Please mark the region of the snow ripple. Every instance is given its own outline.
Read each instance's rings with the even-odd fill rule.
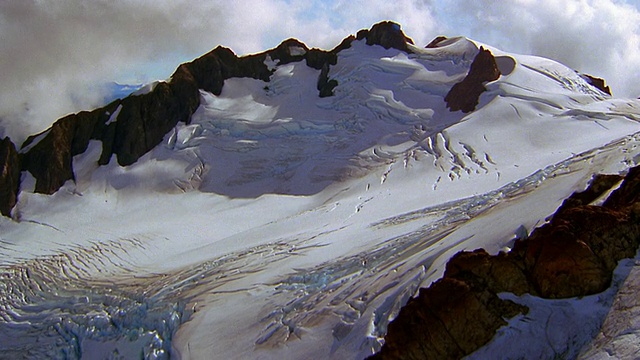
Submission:
[[[540,170],[523,179],[508,184],[494,191],[398,215],[369,225],[375,228],[398,226],[411,221],[420,221],[426,224],[417,230],[389,239],[373,249],[368,249],[357,254],[322,264],[310,269],[300,269],[275,283],[275,293],[271,298],[270,309],[260,322],[263,329],[254,342],[258,346],[276,347],[293,338],[300,338],[308,328],[314,326],[327,316],[334,316],[332,332],[334,339],[332,353],[343,343],[353,342],[360,343],[357,348],[379,350],[389,322],[397,315],[400,309],[419,288],[436,279],[437,270],[433,265],[438,258],[468,240],[468,237],[452,241],[442,241],[462,225],[497,205],[513,200],[533,191],[549,178],[571,173],[607,150],[634,148],[640,137],[636,134],[598,149],[587,151]],[[366,337],[361,337],[363,322],[367,326]]]

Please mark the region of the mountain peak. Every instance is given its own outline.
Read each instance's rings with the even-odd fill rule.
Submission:
[[[417,52],[434,50],[412,48],[413,41],[404,34],[399,24],[389,21],[383,21],[346,38],[332,50],[310,48],[299,40],[292,38],[285,40],[275,48],[251,55],[239,56],[227,47],[218,46],[206,54],[190,62],[181,64],[174,73],[169,82],[161,82],[145,93],[137,93],[93,111],[70,115],[56,122],[49,130],[29,138],[20,152],[20,169],[31,173],[36,179],[36,192],[54,193],[68,180],[75,180],[72,157],[85,151],[90,140],[100,140],[104,147],[99,161],[100,165],[108,164],[112,155],[116,154],[118,163],[123,166],[131,165],[146,153],[161,143],[164,136],[180,122],[189,125],[193,114],[202,105],[199,92],[207,92],[215,96],[220,96],[226,80],[237,78],[248,78],[270,83],[279,66],[305,61],[307,66],[318,71],[315,79],[316,95],[321,98],[332,96],[340,81],[351,82],[334,69],[342,52],[353,47],[354,41],[359,41],[369,46],[379,45],[385,49],[395,49],[419,58],[426,55]],[[464,80],[456,84],[449,83],[456,78],[451,76],[446,80],[448,92],[444,100],[451,111],[461,110],[466,113],[476,108],[480,94],[485,91],[484,83],[497,79],[501,75],[495,59],[490,52],[465,39],[438,37],[426,47],[439,49],[437,54],[454,59],[451,70],[447,64],[443,71],[468,72]],[[596,86],[600,84],[595,77],[584,77],[585,81]],[[475,53],[475,59],[468,68],[468,56]],[[362,52],[365,48],[359,46],[357,52]]]
[[[408,53],[412,52],[406,44],[414,44],[413,40],[405,35],[399,24],[389,21],[385,21],[374,24],[370,30],[360,30],[357,34],[356,39],[361,40],[366,39],[367,45],[379,45],[387,49],[394,48]]]
[[[144,355],[236,358],[364,358],[379,348],[399,308],[423,285],[440,278],[450,257],[464,249],[486,248],[486,253],[472,253],[459,261],[469,266],[474,259],[481,263],[500,249],[515,248],[509,267],[479,267],[512,270],[495,279],[505,283],[536,278],[535,287],[546,282],[538,273],[521,273],[520,253],[538,256],[535,248],[512,245],[514,232],[523,239],[595,172],[620,172],[640,159],[640,102],[607,96],[574,70],[547,58],[507,53],[463,37],[441,38],[427,48],[412,45],[397,23],[383,22],[346,38],[332,50],[315,49],[291,38],[271,50],[240,56],[222,45],[176,69],[170,80],[158,82],[104,107],[62,117],[46,131],[28,138],[18,152],[8,139],[0,140],[0,213],[0,236],[1,296],[9,305],[0,307],[0,332],[7,335],[8,356],[30,353],[37,358],[58,358],[65,354],[99,359],[117,353],[126,358]],[[479,344],[479,326],[486,330],[505,322],[503,313],[490,311],[487,322],[465,310],[502,305],[495,293],[475,293],[476,283],[463,283],[457,278],[443,281],[437,307],[460,304],[464,311],[455,326],[471,339],[448,344],[471,351]],[[620,217],[616,234],[638,232],[633,204]],[[561,275],[569,272],[553,264],[554,240],[548,245],[547,269]],[[585,239],[574,236],[578,252],[568,249],[590,263]],[[616,223],[588,221],[599,228],[580,233],[590,235]],[[549,330],[548,317],[538,311],[540,328]],[[575,274],[591,274],[588,267],[572,267]],[[586,206],[600,195],[579,196]],[[554,343],[575,343],[571,333]],[[630,187],[622,198],[633,197],[637,189]],[[550,221],[563,226],[564,218]]]

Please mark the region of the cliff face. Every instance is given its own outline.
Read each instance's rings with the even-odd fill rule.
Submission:
[[[483,86],[485,82],[497,80],[501,74],[494,58],[490,51],[480,47],[479,51],[472,63],[468,74],[462,81],[454,85],[444,98],[450,111],[456,111],[460,110],[466,113],[473,111],[478,104],[480,95],[487,89]]]
[[[520,295],[527,293],[545,298],[561,298],[578,297],[601,292],[610,286],[613,271],[619,260],[634,256],[640,244],[640,166],[630,170],[619,189],[614,192],[601,207],[588,204],[618,183],[620,177],[613,175],[596,177],[587,191],[574,194],[562,204],[549,223],[535,230],[529,238],[517,240],[511,252],[492,255],[481,249],[457,254],[448,262],[444,276],[409,302],[390,325],[382,350],[374,358],[389,359],[410,359],[429,358],[458,359],[474,351],[492,338],[497,328],[505,324],[503,318],[508,318],[527,310],[508,301],[500,300],[496,294],[503,292],[511,292]],[[436,327],[445,333],[437,339],[432,333]]]
[[[407,44],[414,44],[413,40],[406,36],[402,30],[399,24],[389,21],[385,21],[376,24],[369,30],[362,30],[357,33],[357,39],[360,40],[366,39],[366,45],[378,45],[382,46],[386,49],[394,48],[408,53],[412,53]]]
[[[369,359],[459,359],[491,340],[498,328],[507,324],[505,319],[527,311],[526,307],[498,298],[496,294],[485,288],[450,277],[445,277],[425,289],[421,289],[419,295],[402,308],[398,318],[389,324],[385,344],[380,352],[374,355]]]
[[[55,122],[51,128],[40,134],[29,137],[22,146],[23,150],[21,156],[22,170],[30,172],[36,179],[35,192],[50,194],[55,192],[68,180],[74,180],[72,157],[85,152],[90,140],[100,140],[104,146],[99,163],[103,165],[109,162],[113,154],[117,155],[118,164],[125,166],[134,163],[138,158],[159,144],[166,133],[180,121],[187,122],[199,103],[199,94],[194,81],[177,71],[170,83],[160,83],[150,93],[128,97],[122,100],[117,100],[106,106],[92,111],[69,115]]]
[[[12,208],[15,206],[19,189],[20,177],[20,169],[18,153],[14,145],[9,138],[4,138],[0,140],[0,213],[5,216],[10,216]]]

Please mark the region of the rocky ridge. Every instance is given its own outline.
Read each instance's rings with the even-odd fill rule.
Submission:
[[[189,124],[191,116],[200,104],[199,89],[220,95],[226,79],[248,77],[268,82],[275,69],[267,67],[267,59],[281,64],[305,61],[307,66],[320,71],[317,86],[320,97],[331,96],[338,82],[329,78],[329,68],[337,63],[337,53],[349,47],[354,40],[365,40],[368,45],[377,45],[409,52],[408,43],[413,43],[402,31],[398,24],[386,21],[374,25],[371,29],[358,32],[357,36],[348,36],[336,47],[329,51],[309,47],[295,39],[288,39],[275,48],[261,53],[239,57],[230,49],[220,46],[191,62],[180,65],[168,82],[160,82],[146,94],[133,94],[123,99],[118,99],[99,109],[72,114],[59,119],[48,130],[30,137],[22,144],[18,157],[14,156],[16,146],[7,139],[3,140],[0,165],[3,169],[3,192],[0,196],[0,207],[3,215],[10,216],[11,210],[15,205],[19,187],[20,171],[28,171],[36,180],[35,193],[54,194],[66,181],[75,179],[72,158],[86,151],[90,140],[102,141],[102,151],[98,165],[107,165],[115,154],[119,165],[126,166],[134,163],[143,155],[158,145],[166,134],[180,122]]]
[[[405,35],[398,24],[388,21],[383,21],[348,37],[332,50],[311,49],[296,39],[285,40],[276,48],[261,53],[238,57],[231,49],[220,46],[193,61],[180,65],[173,74],[168,82],[160,82],[147,93],[139,94],[135,93],[123,99],[118,99],[99,109],[72,114],[59,119],[48,129],[41,133],[29,137],[20,147],[18,160],[5,158],[1,166],[12,169],[8,172],[27,171],[35,178],[35,193],[54,194],[67,180],[75,180],[72,157],[86,151],[90,140],[99,140],[102,144],[102,151],[98,164],[107,165],[114,154],[120,166],[131,165],[161,142],[165,135],[179,123],[189,124],[192,115],[200,104],[200,89],[220,96],[225,80],[233,78],[251,78],[268,82],[275,70],[266,64],[272,63],[283,64],[305,61],[307,66],[320,71],[316,85],[319,97],[332,96],[338,81],[329,77],[330,68],[337,63],[339,52],[350,47],[353,41],[360,40],[371,46],[378,45],[387,49],[394,48],[407,53],[411,53],[412,40]],[[474,59],[466,77],[450,89],[444,100],[451,111],[471,112],[476,108],[486,82],[498,79],[501,73],[491,52],[481,47]],[[4,216],[9,216],[15,202],[11,196],[0,198]],[[440,35],[426,47],[436,47],[447,38]],[[17,196],[19,187],[12,185],[13,196]],[[589,77],[594,86],[598,85],[597,78]]]
[[[595,176],[589,188],[566,199],[547,224],[535,230],[528,238],[516,240],[513,250],[492,255],[481,249],[457,254],[448,262],[444,276],[426,289],[421,289],[419,295],[409,301],[389,327],[382,350],[371,358],[380,359],[459,359],[485,344],[493,337],[497,329],[506,324],[505,318],[510,318],[520,313],[526,313],[527,309],[510,301],[498,298],[497,293],[509,292],[519,295],[527,293],[544,298],[560,298],[579,297],[601,292],[610,286],[613,271],[620,259],[633,257],[640,244],[640,167],[635,167],[628,172],[619,188],[613,192],[601,206],[590,204],[620,183],[623,177],[616,175]]]

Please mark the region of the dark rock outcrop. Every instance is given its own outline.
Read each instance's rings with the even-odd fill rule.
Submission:
[[[75,179],[72,164],[72,157],[86,151],[90,140],[102,140],[103,150],[99,161],[101,165],[107,164],[113,153],[117,155],[118,163],[123,166],[132,164],[141,156],[159,144],[166,133],[180,121],[187,123],[199,104],[199,96],[198,89],[193,79],[178,69],[169,83],[159,83],[151,92],[141,95],[133,95],[121,100],[117,100],[106,106],[90,112],[82,112],[64,117],[54,123],[51,128],[40,134],[29,137],[22,146],[23,150],[21,157],[22,170],[28,171],[36,178],[35,192],[49,194],[56,192],[66,181]],[[115,111],[119,112],[117,119],[112,119],[111,123],[107,124]]]
[[[501,74],[499,70],[494,57],[489,50],[480,47],[479,51],[472,63],[468,74],[462,81],[454,85],[445,97],[445,101],[448,108],[452,111],[456,111],[460,110],[466,113],[473,111],[478,104],[480,95],[486,90],[484,84],[485,82],[497,80]]]
[[[396,23],[388,21],[384,21],[374,25],[370,30],[360,30],[355,37],[359,40],[366,39],[366,45],[378,45],[382,46],[386,49],[394,48],[408,53],[412,53],[407,44],[414,44],[413,40],[407,37],[401,29],[400,25]]]
[[[438,36],[435,38],[424,47],[427,48],[437,48],[442,41],[447,40],[447,37],[445,36]]]
[[[369,359],[459,359],[491,340],[496,330],[506,324],[505,317],[511,317],[527,311],[525,307],[498,298],[496,294],[460,280],[445,277],[426,289],[421,289],[418,297],[410,300],[397,317],[389,326],[385,344],[380,352]]]
[[[628,173],[624,178],[624,180],[618,189],[611,194],[603,204],[603,207],[611,209],[619,209],[628,207],[640,202],[640,166],[631,168]]]
[[[185,78],[190,78],[194,80],[197,88],[213,93],[220,96],[225,80],[238,77],[240,78],[245,77],[268,81],[272,73],[264,63],[267,53],[263,53],[251,55],[243,57],[239,57],[231,50],[225,47],[219,46],[210,52],[191,62],[180,65],[177,72],[185,73]],[[279,47],[268,52],[273,55],[274,60],[287,61],[294,57],[288,55],[288,46],[280,45]],[[190,76],[186,75],[187,72]]]
[[[583,205],[588,205],[593,202],[623,180],[625,176],[617,174],[598,174],[593,177],[588,187],[584,191],[578,192],[574,192],[569,198],[565,199],[560,207],[556,212],[560,212],[566,209]]]
[[[558,298],[579,297],[604,291],[610,285],[613,271],[619,260],[634,256],[640,244],[640,166],[629,171],[619,189],[613,192],[602,206],[588,205],[618,183],[621,177],[615,175],[597,176],[587,190],[572,195],[559,209],[547,224],[537,229],[526,239],[517,240],[511,252],[492,255],[481,249],[457,254],[448,262],[444,276],[427,289],[421,289],[418,297],[409,300],[396,319],[390,323],[383,348],[374,358],[381,359],[458,359],[472,352],[490,340],[504,319],[525,311],[521,306],[498,299],[496,293],[510,292],[520,295],[527,293],[546,298]],[[482,306],[467,298],[485,299]]]
[[[36,180],[35,191],[39,193],[51,194],[58,190],[66,181],[74,179],[74,175],[72,167],[72,157],[85,151],[91,139],[99,139],[105,123],[117,106],[117,101],[105,107],[89,112],[82,112],[64,117],[54,123],[51,128],[42,133],[29,137],[22,146],[21,162],[22,170],[29,171]]]
[[[5,216],[10,216],[12,208],[15,206],[17,199],[19,188],[21,172],[18,153],[14,145],[8,137],[0,140],[0,213]]]
[[[125,98],[119,103],[122,107],[116,122],[111,124],[114,132],[107,132],[99,139],[103,141],[103,155],[101,159],[101,164],[108,164],[108,148],[111,143],[111,153],[116,154],[118,163],[123,166],[133,164],[143,155],[161,143],[164,136],[180,122],[189,123],[191,116],[199,104],[199,94],[198,89],[188,76],[181,74],[175,74],[170,83],[159,83],[152,92],[142,95]]]
[[[337,81],[333,79],[329,79],[328,75],[329,71],[329,64],[326,62],[322,69],[318,78],[317,87],[319,91],[319,96],[324,97],[333,96],[333,89],[338,85]]]
[[[640,193],[640,168],[632,168],[625,177],[622,186],[612,194],[602,207],[588,204],[619,182],[620,177],[616,175],[597,176],[587,190],[574,194],[562,204],[550,222],[539,228],[527,239],[517,241],[510,252],[492,256],[481,250],[459,253],[448,263],[445,276],[462,279],[486,286],[494,292],[511,292],[518,295],[529,293],[546,298],[563,298],[593,294],[603,291],[610,285],[612,273],[619,260],[633,256],[640,245],[640,204],[638,197]]]
[[[601,78],[596,77],[586,74],[580,74],[581,77],[590,84],[605,93],[609,95],[612,95],[610,87],[606,85],[605,80]]]

